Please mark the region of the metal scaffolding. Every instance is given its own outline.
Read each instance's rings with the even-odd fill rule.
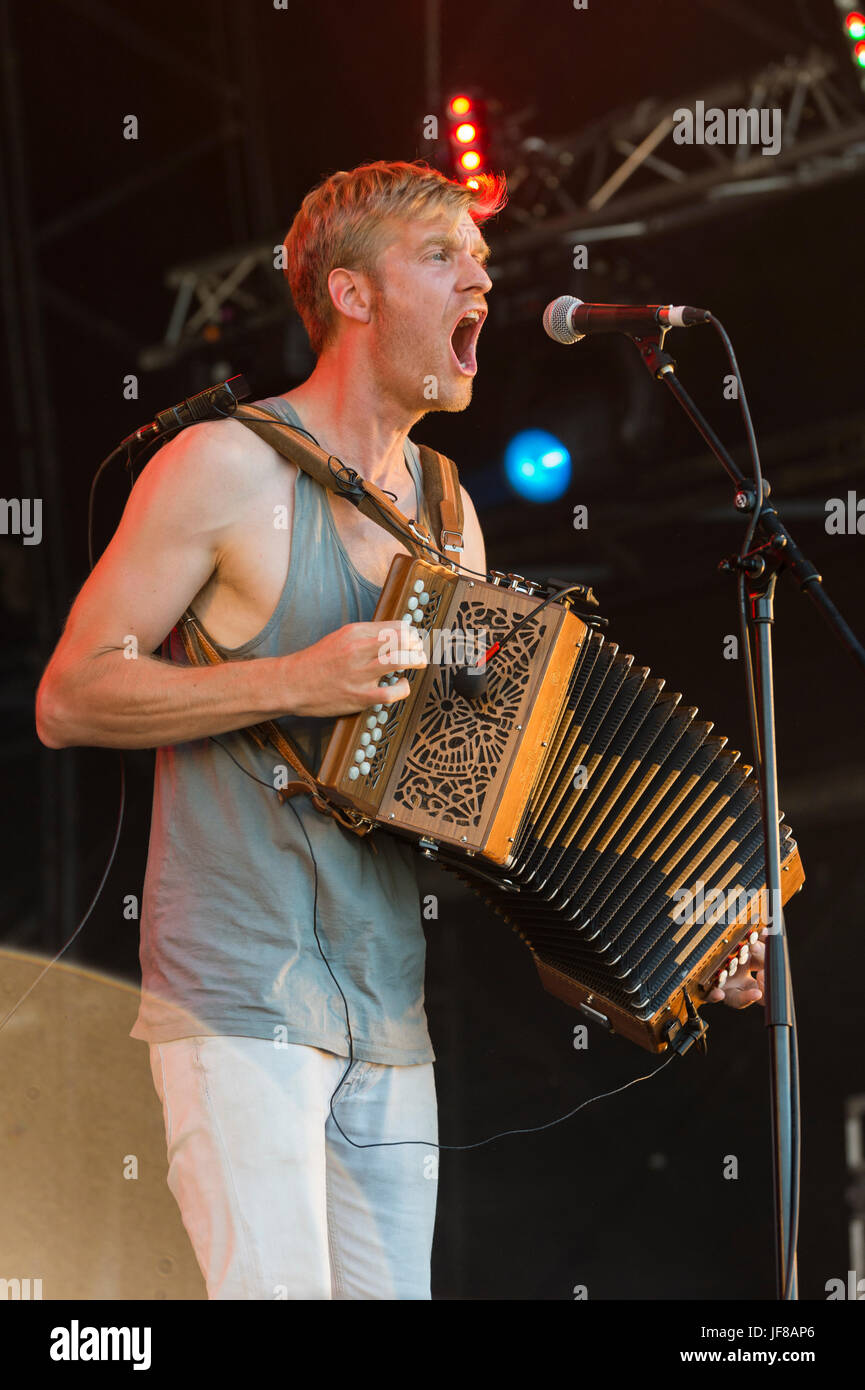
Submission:
[[[803,58],[789,57],[746,77],[668,101],[648,100],[608,114],[579,133],[556,139],[525,138],[509,176],[510,201],[507,212],[512,230],[505,240],[504,258],[553,242],[608,241],[652,235],[717,217],[745,203],[755,204],[850,177],[865,171],[865,110],[847,95],[835,58],[814,48]],[[726,112],[780,110],[781,146],[776,154],[766,156],[759,144],[749,140],[734,144],[677,143],[677,113],[688,112],[695,121],[712,109]]]
[[[577,243],[615,242],[648,237],[724,215],[746,204],[753,206],[865,172],[865,111],[847,95],[833,56],[813,48],[804,58],[789,57],[743,78],[669,101],[643,101],[610,113],[579,132],[560,137],[518,136],[513,126],[504,138],[510,201],[498,224],[491,274],[495,282],[521,284],[538,271],[537,252]],[[223,341],[290,316],[273,242],[244,245],[169,271],[164,282],[175,295],[163,340],[142,352],[138,361],[144,370],[167,365],[201,349],[208,329],[216,328]],[[758,142],[733,145],[676,143],[676,113],[779,109],[782,138],[777,155],[765,156]],[[227,326],[224,312],[230,307],[233,317]]]

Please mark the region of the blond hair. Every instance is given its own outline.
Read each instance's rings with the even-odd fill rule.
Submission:
[[[470,187],[448,178],[421,159],[410,162],[370,162],[349,171],[336,171],[307,194],[285,238],[284,270],[297,311],[303,322],[313,351],[317,357],[333,338],[337,320],[327,283],[330,272],[338,266],[372,275],[385,242],[388,219],[430,218],[440,213],[451,213],[455,223],[466,210],[477,225],[499,212],[507,202],[505,175],[476,175],[477,187]]]

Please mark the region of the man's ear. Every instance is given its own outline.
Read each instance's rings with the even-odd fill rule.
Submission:
[[[328,277],[328,290],[336,312],[356,322],[369,323],[372,317],[373,291],[371,280],[361,272],[349,270],[341,267],[332,270]]]

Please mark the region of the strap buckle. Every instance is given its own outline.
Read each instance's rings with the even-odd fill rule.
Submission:
[[[461,552],[464,548],[463,534],[458,531],[443,529],[441,533],[441,549]],[[455,538],[456,544],[449,543],[448,538]]]
[[[330,816],[346,829],[359,836],[367,836],[375,827],[375,822],[371,820],[360,812],[351,807],[339,806],[313,794],[311,798],[314,806],[323,814]]]
[[[413,519],[408,519],[408,528],[415,539],[428,551],[435,551],[435,547],[432,538],[428,532],[420,528],[417,522]]]

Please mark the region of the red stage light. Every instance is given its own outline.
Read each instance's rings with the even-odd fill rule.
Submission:
[[[488,169],[490,157],[489,151],[490,137],[487,114],[488,104],[485,97],[471,89],[465,89],[461,92],[448,98],[446,105],[450,167],[453,176],[465,183],[470,172],[476,176],[473,187],[479,187],[478,178]]]
[[[860,12],[853,11],[848,13],[845,20],[845,26],[850,37],[855,40],[859,40],[865,38],[865,16]]]

